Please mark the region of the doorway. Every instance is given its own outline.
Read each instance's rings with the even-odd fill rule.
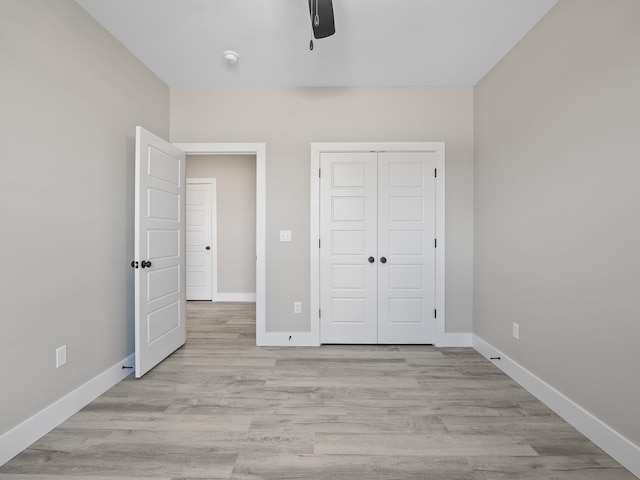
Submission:
[[[256,182],[255,187],[256,197],[255,220],[255,287],[256,317],[256,344],[260,346],[265,345],[269,340],[269,335],[266,330],[266,206],[266,145],[262,143],[174,143],[175,146],[191,156],[200,155],[250,155],[254,157],[256,166],[255,171]]]
[[[218,155],[187,155],[186,167],[188,188],[187,197],[187,296],[191,300],[234,301],[254,302],[256,298],[256,267],[255,256],[256,234],[256,155]],[[208,286],[205,293],[203,285]]]

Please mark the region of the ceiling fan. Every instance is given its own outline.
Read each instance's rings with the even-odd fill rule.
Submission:
[[[332,0],[308,0],[310,13],[313,36],[317,39],[325,38],[334,34],[335,32],[334,13],[333,11]],[[313,50],[313,39],[310,40],[310,50]]]

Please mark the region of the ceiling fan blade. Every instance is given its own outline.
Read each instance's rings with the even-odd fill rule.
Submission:
[[[317,39],[324,38],[333,35],[335,31],[334,15],[333,11],[332,0],[309,0],[309,7],[314,37]]]

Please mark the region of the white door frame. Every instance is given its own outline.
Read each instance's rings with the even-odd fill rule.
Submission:
[[[431,151],[437,153],[436,158],[437,177],[436,188],[435,223],[435,230],[437,241],[435,268],[436,281],[435,302],[437,313],[435,324],[435,346],[445,345],[445,146],[444,142],[356,142],[352,143],[311,143],[310,183],[310,311],[311,339],[310,344],[320,345],[320,319],[319,315],[320,301],[320,264],[319,260],[320,218],[320,182],[319,173],[321,152],[359,152],[382,151]]]
[[[219,155],[223,154],[236,155],[255,155],[256,159],[256,345],[266,345],[269,335],[266,331],[266,232],[266,143],[173,143],[176,147],[182,150],[188,155]]]
[[[217,301],[218,297],[217,274],[217,201],[216,197],[217,187],[217,183],[216,178],[206,178],[186,177],[186,184],[206,184],[210,185],[211,191],[211,237],[210,241],[212,250],[210,255],[211,269],[211,297],[213,302]],[[186,195],[188,197],[188,189]]]

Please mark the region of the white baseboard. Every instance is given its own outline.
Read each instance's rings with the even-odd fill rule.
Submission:
[[[445,332],[443,338],[439,339],[439,340],[436,344],[437,347],[473,347],[473,336],[471,333],[459,332],[451,332],[449,333]]]
[[[0,466],[5,463],[63,422],[133,372],[133,369],[122,369],[123,365],[134,366],[134,354],[116,364],[23,422],[7,432],[0,436]]]
[[[307,332],[266,332],[257,339],[257,346],[319,346],[320,344],[317,333]],[[473,335],[469,333],[460,332],[462,333],[445,333],[443,337],[436,345],[438,347],[473,347]]]
[[[256,293],[222,293],[218,292],[215,296],[213,301],[218,302],[256,302]]]
[[[310,332],[265,332],[257,337],[257,346],[280,346],[303,347],[317,347],[321,345],[316,335]]]
[[[473,339],[473,347],[481,354],[487,358],[500,356],[500,360],[492,360],[493,363],[505,373],[561,417],[636,476],[640,479],[640,447],[636,445],[547,383],[511,359],[479,337],[474,334]]]

